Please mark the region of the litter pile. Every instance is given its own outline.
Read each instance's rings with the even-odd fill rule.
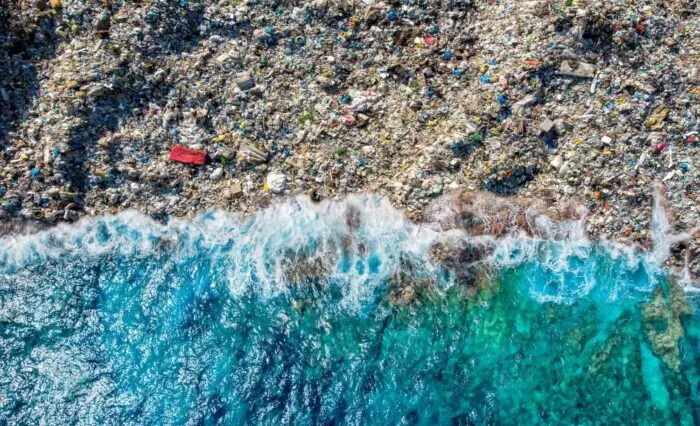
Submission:
[[[578,0],[523,1],[519,0],[407,0],[400,2],[314,0],[309,2],[243,1],[12,0],[0,7],[0,218],[29,218],[50,223],[134,207],[156,217],[181,216],[216,207],[248,214],[280,196],[306,192],[316,199],[361,191],[382,193],[417,220],[433,198],[455,189],[482,190],[551,202],[573,197],[588,208],[588,234],[648,247],[654,181],[663,181],[677,230],[692,229],[700,220],[700,140],[700,9],[696,1]],[[700,236],[696,235],[682,247],[693,272],[700,275]]]

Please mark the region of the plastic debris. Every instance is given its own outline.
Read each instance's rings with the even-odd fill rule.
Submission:
[[[539,129],[544,133],[549,133],[554,129],[555,125],[553,121],[548,118],[547,118],[540,124]]]
[[[234,77],[234,81],[240,90],[246,91],[251,89],[255,87],[255,83],[251,76],[248,73],[245,72],[238,74]]]
[[[584,78],[595,78],[595,67],[594,65],[582,62],[577,63],[566,60],[563,60],[559,69],[559,74],[567,76],[579,77]]]
[[[172,161],[188,164],[200,165],[204,165],[206,161],[207,152],[192,149],[185,147],[181,145],[176,145],[172,147],[169,158]]]
[[[269,157],[269,153],[254,147],[246,144],[241,146],[239,156],[240,160],[245,161],[249,163],[256,164],[261,164],[267,162]]]
[[[267,175],[266,181],[266,185],[269,189],[271,191],[276,194],[279,194],[285,191],[286,185],[286,177],[284,174],[277,172],[272,172]]]
[[[662,153],[668,146],[666,143],[661,143],[656,146],[653,153],[657,155]]]

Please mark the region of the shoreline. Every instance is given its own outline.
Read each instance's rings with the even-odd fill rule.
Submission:
[[[700,255],[693,254],[700,251],[700,226],[689,233],[677,232],[673,227],[674,220],[665,201],[663,188],[659,186],[655,196],[656,216],[650,219],[650,223],[661,221],[664,227],[656,237],[650,237],[648,244],[633,243],[589,235],[586,231],[588,213],[583,205],[570,200],[554,205],[545,205],[541,201],[519,197],[500,197],[486,192],[457,191],[443,196],[426,207],[419,220],[414,220],[406,215],[406,211],[393,204],[391,200],[378,194],[374,194],[386,199],[410,223],[417,225],[427,225],[439,231],[457,230],[466,233],[468,238],[490,237],[496,240],[507,237],[520,237],[548,240],[588,241],[594,244],[607,241],[629,248],[635,252],[650,255],[660,248],[652,247],[652,242],[666,246],[662,250],[669,251],[660,265],[667,269],[669,275],[700,284]],[[217,208],[199,212],[193,216],[163,216],[155,217],[133,208],[91,216],[85,215],[75,222],[61,222],[49,223],[32,219],[18,219],[0,222],[0,239],[28,236],[50,230],[58,226],[73,228],[79,226],[84,219],[98,220],[105,216],[117,216],[126,212],[134,212],[160,225],[165,225],[172,219],[191,223],[194,218],[210,212],[219,211],[241,218],[244,223],[261,211],[286,203],[295,198],[302,197],[309,200],[312,205],[321,202],[342,203],[349,197],[366,193],[358,193],[327,200],[317,201],[304,194],[279,198],[269,205],[249,214],[241,214]],[[350,222],[354,213],[351,205],[347,213]]]

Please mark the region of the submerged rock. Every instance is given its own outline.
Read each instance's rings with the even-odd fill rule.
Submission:
[[[388,293],[387,295],[389,303],[393,306],[398,307],[408,306],[414,302],[426,291],[431,288],[431,280],[419,278],[410,273],[401,271],[395,274],[388,280],[387,285]]]
[[[471,240],[463,241],[438,241],[431,246],[429,250],[431,260],[446,269],[451,275],[456,283],[465,285],[469,288],[477,288],[483,277],[488,271],[491,265],[484,262],[492,252],[493,248],[493,240],[483,240],[479,241]]]
[[[661,358],[666,365],[675,371],[679,371],[681,365],[679,342],[685,333],[682,321],[683,317],[693,314],[693,312],[683,291],[677,283],[671,280],[667,289],[657,287],[651,300],[642,306],[642,310],[644,318],[644,331],[654,353]]]

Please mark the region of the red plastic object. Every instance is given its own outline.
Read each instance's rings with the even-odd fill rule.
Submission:
[[[655,149],[654,148],[654,153],[658,155],[659,154],[665,149],[668,145],[664,143],[660,143],[662,144],[657,145]]]
[[[175,161],[188,164],[201,165],[205,164],[207,155],[206,152],[192,149],[185,147],[181,145],[173,145],[169,158],[171,161]]]

